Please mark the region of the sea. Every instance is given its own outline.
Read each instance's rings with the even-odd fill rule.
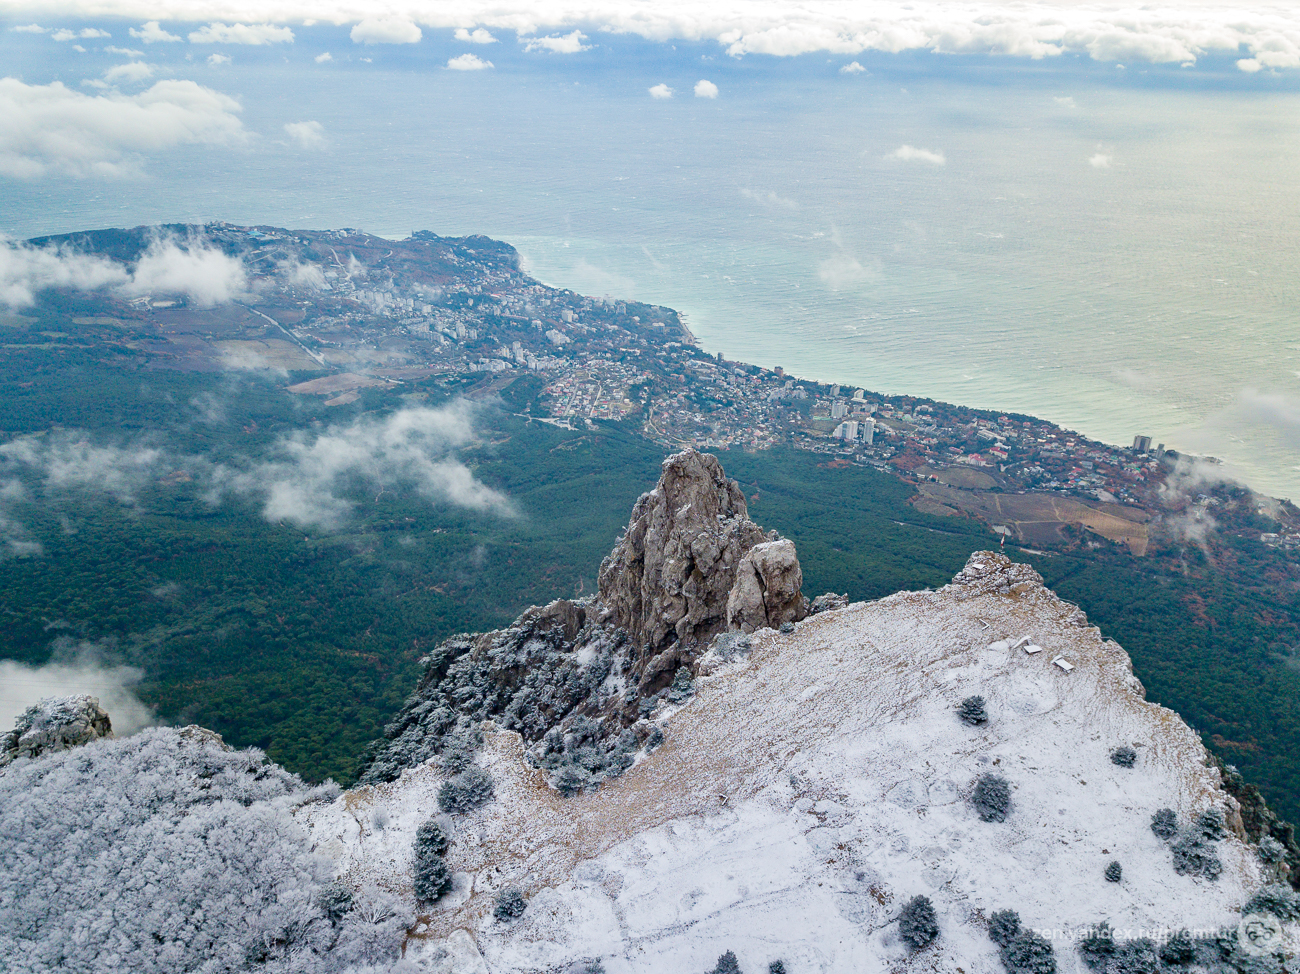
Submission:
[[[443,235],[488,234],[517,246],[530,273],[549,284],[672,306],[708,351],[820,381],[1038,416],[1108,443],[1127,445],[1140,433],[1173,449],[1221,459],[1217,471],[1273,496],[1300,499],[1300,101],[1294,84],[1217,83],[1169,68],[1154,79],[1138,66],[1017,64],[957,72],[921,59],[863,59],[864,70],[843,72],[845,58],[805,57],[790,65],[733,64],[704,52],[662,66],[649,57],[589,71],[513,67],[467,72],[341,62],[315,70],[271,58],[194,77],[239,99],[248,139],[242,145],[181,147],[140,157],[134,177],[0,180],[0,230],[16,238],[95,227],[217,220],[304,228],[353,227],[396,238],[424,228]],[[306,119],[323,126],[324,145],[304,149],[282,127]],[[717,98],[694,98],[691,85],[702,76],[718,83]],[[674,88],[672,98],[649,97],[655,82]]]

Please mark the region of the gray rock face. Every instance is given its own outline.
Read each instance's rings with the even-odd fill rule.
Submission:
[[[102,737],[112,737],[111,721],[108,714],[100,708],[98,699],[88,695],[75,695],[61,698],[48,698],[29,708],[18,718],[15,728],[0,740],[0,767],[20,758],[33,758],[47,752],[71,749]]]
[[[793,543],[785,539],[757,544],[743,556],[727,601],[726,615],[729,628],[749,633],[761,628],[779,628],[784,624],[799,621],[807,614],[807,607],[801,592],[802,574]]]
[[[489,719],[520,733],[532,747],[531,757],[571,793],[629,767],[635,750],[658,743],[657,728],[646,717],[671,696],[668,689],[683,668],[693,673],[709,642],[720,633],[776,627],[802,619],[809,608],[801,593],[802,575],[793,543],[749,521],[743,494],[714,457],[689,450],[666,458],[658,485],[636,501],[628,527],[600,568],[597,597],[583,601],[561,600],[528,610],[505,630],[449,638],[427,657],[421,683],[362,765],[361,783],[395,780],[403,769],[437,758],[450,768],[476,743],[477,723]]]

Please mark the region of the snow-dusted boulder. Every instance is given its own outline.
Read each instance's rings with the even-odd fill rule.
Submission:
[[[20,715],[13,730],[9,731],[0,742],[0,767],[22,757],[35,757],[45,753],[73,748],[101,738],[113,736],[110,717],[99,705],[98,698],[83,694],[44,699]]]

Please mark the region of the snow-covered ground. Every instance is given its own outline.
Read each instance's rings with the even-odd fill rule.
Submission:
[[[594,793],[562,800],[522,759],[522,742],[514,733],[490,733],[479,759],[496,777],[497,799],[479,811],[450,820],[455,889],[425,913],[405,956],[430,971],[546,971],[598,957],[609,974],[706,971],[729,949],[750,974],[781,958],[790,973],[891,971],[1001,972],[986,917],[1008,907],[1053,940],[1061,972],[1082,970],[1069,935],[1104,918],[1124,936],[1159,935],[1160,930],[1236,928],[1240,906],[1263,881],[1253,850],[1234,835],[1217,845],[1224,872],[1215,882],[1174,873],[1169,847],[1149,829],[1152,812],[1171,806],[1183,822],[1216,805],[1235,823],[1235,811],[1195,734],[1173,712],[1146,702],[1123,648],[1102,639],[1077,609],[1043,588],[1031,570],[985,552],[942,591],[901,594],[806,619],[791,635],[765,630],[752,636],[753,652],[731,663],[707,657],[694,699],[658,716],[667,738],[658,751]],[[340,873],[356,884],[376,882],[408,897],[414,828],[436,814],[440,772],[428,764],[387,785],[361,789],[301,811],[319,850],[336,859]],[[933,900],[941,932],[934,945],[910,955],[898,935],[898,910],[917,893]],[[1004,776],[1012,787],[1012,810],[1004,823],[982,822],[967,800],[978,775]],[[495,892],[508,884],[522,887],[530,904],[521,919],[502,924],[491,917]],[[956,717],[957,703],[973,693],[986,697],[989,722],[973,728]],[[1123,744],[1138,752],[1132,769],[1111,763],[1110,752]],[[1103,871],[1113,859],[1123,866],[1122,882],[1106,882]],[[1024,636],[1043,651],[1028,654],[1018,643]]]

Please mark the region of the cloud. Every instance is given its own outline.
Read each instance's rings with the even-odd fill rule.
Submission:
[[[655,99],[669,99],[673,97],[674,93],[674,89],[665,84],[661,83],[648,89],[650,96]]]
[[[474,71],[488,69],[495,67],[492,62],[480,58],[473,54],[466,53],[449,59],[446,65],[448,69],[460,71]]]
[[[13,479],[22,476],[39,480],[47,491],[89,491],[106,494],[123,504],[134,504],[139,489],[152,478],[154,469],[162,454],[157,448],[142,445],[126,447],[93,443],[83,432],[58,431],[47,435],[19,437],[0,446],[0,469]]]
[[[844,65],[839,69],[839,73],[846,74],[857,74],[866,73],[866,69],[856,60]]]
[[[1072,109],[1077,107],[1073,97],[1069,96],[1063,97],[1054,97],[1054,102],[1060,106]]]
[[[828,258],[819,265],[818,272],[819,279],[833,290],[839,290],[867,279],[870,275],[858,260],[847,254],[841,253]]]
[[[23,25],[11,27],[10,30],[14,32],[36,34],[43,34],[48,32],[48,29],[37,24],[33,24]]]
[[[350,36],[353,42],[365,44],[401,44],[418,43],[422,38],[422,31],[415,23],[405,17],[395,16],[383,16],[364,19],[351,29]]]
[[[584,44],[588,37],[580,31],[575,29],[571,33],[561,36],[548,36],[532,38],[523,43],[526,54],[536,51],[547,51],[552,53],[571,54],[588,50],[590,46]]]
[[[94,28],[85,28],[79,31],[64,29],[55,30],[51,35],[53,40],[62,42],[77,39],[107,38],[112,36],[109,32]]]
[[[9,660],[0,661],[0,733],[9,732],[22,712],[44,699],[85,693],[97,698],[101,706],[109,715],[115,737],[127,736],[153,723],[153,715],[132,690],[143,678],[143,671],[133,667],[108,665],[101,661],[104,644],[74,641],[62,636],[54,645],[55,660],[37,668]]]
[[[314,60],[317,64],[331,62],[333,59],[331,53],[327,51],[320,54],[315,57]]]
[[[333,426],[316,436],[300,433],[280,439],[272,450],[280,456],[241,472],[223,468],[217,474],[218,489],[261,498],[263,517],[272,522],[286,521],[302,527],[339,528],[355,506],[348,493],[363,486],[367,495],[406,487],[433,501],[447,502],[460,507],[512,517],[515,509],[507,497],[479,482],[450,451],[473,440],[472,406],[461,400],[444,407],[403,409],[381,418],[362,415],[346,426]]]
[[[1098,152],[1089,157],[1088,162],[1094,168],[1110,168],[1113,160],[1113,155]]]
[[[197,44],[225,44],[262,45],[294,42],[294,33],[287,27],[280,27],[269,24],[256,24],[248,25],[240,23],[228,24],[214,22],[188,34],[189,42]]]
[[[243,262],[202,241],[160,238],[153,243],[137,263],[130,280],[118,289],[125,295],[181,295],[198,307],[211,307],[247,296],[249,282]]]
[[[219,53],[212,53],[207,59],[207,63],[212,66],[218,66],[231,63],[231,59],[229,56]]]
[[[946,159],[943,153],[904,144],[890,154],[890,158],[906,161],[920,161],[938,165],[946,165]]]
[[[455,40],[463,43],[488,44],[497,42],[497,39],[487,30],[483,28],[477,28],[472,31],[462,27],[456,30],[454,36]]]
[[[717,85],[707,80],[702,79],[695,84],[694,89],[694,95],[698,98],[716,99],[719,93]]]
[[[295,123],[288,123],[283,126],[284,130],[302,149],[323,149],[327,144],[324,134],[324,127],[318,121],[304,121]]]
[[[153,76],[153,66],[143,62],[134,61],[124,64],[119,64],[108,69],[104,74],[104,79],[112,85],[120,81],[133,82],[139,82]]]
[[[183,38],[172,34],[161,28],[157,19],[143,24],[141,28],[130,28],[129,35],[147,44],[162,42],[180,42]]]
[[[111,94],[92,96],[73,91],[57,81],[48,85],[28,85],[12,77],[0,79],[0,117],[6,121],[0,128],[0,175],[21,178],[37,178],[52,172],[75,176],[118,176],[136,173],[140,167],[135,154],[165,149],[182,144],[222,145],[241,141],[247,136],[237,115],[241,107],[230,97],[186,80],[162,80],[144,92],[130,96]]]
[[[132,58],[143,57],[143,51],[133,49],[116,47],[111,45],[103,48],[106,53],[115,54]]]
[[[127,274],[123,267],[105,258],[84,256],[59,247],[34,248],[24,244],[0,242],[0,303],[10,308],[19,308],[32,305],[38,292],[52,287],[86,291],[126,283]]]
[[[1242,70],[1300,67],[1300,14],[1293,5],[1276,0],[1229,3],[1193,0],[1164,4],[1135,4],[1118,0],[1028,0],[1013,4],[984,0],[877,0],[871,3],[772,0],[703,4],[689,0],[465,0],[433,4],[423,0],[331,0],[327,14],[334,23],[360,21],[362,42],[374,23],[406,24],[407,39],[419,30],[414,24],[454,31],[471,22],[483,30],[510,30],[526,36],[539,31],[563,32],[580,28],[640,36],[652,41],[714,42],[734,57],[759,54],[783,57],[819,52],[852,59],[868,51],[895,53],[912,51],[1041,59],[1076,53],[1101,61],[1188,64],[1210,54],[1240,58]],[[112,0],[114,16],[302,22],[321,18],[321,5],[311,0],[171,0]],[[106,6],[90,0],[44,0],[39,9],[78,17]]]

